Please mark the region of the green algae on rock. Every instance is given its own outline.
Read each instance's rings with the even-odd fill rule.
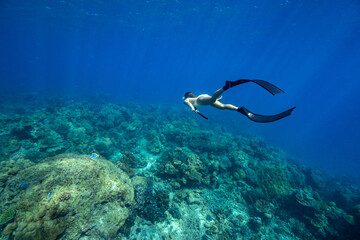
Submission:
[[[14,219],[16,212],[16,211],[15,207],[11,206],[13,207],[9,207],[0,217],[0,225],[5,224],[9,222]]]
[[[11,233],[14,239],[57,239],[60,234],[68,239],[79,238],[83,233],[93,229],[91,237],[96,238],[103,236],[113,239],[129,215],[128,207],[134,202],[134,190],[128,175],[110,162],[102,158],[93,159],[85,155],[60,155],[55,157],[47,159],[36,165],[20,171],[11,181],[18,182],[25,180],[31,184],[26,191],[20,192],[11,200],[11,208],[17,207],[16,217],[13,219],[17,227],[12,229]],[[18,191],[12,183],[5,187],[5,192]],[[7,199],[0,199],[3,204]]]

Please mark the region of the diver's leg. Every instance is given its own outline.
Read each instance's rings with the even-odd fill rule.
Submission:
[[[198,101],[199,104],[204,105],[210,105],[214,103],[221,95],[224,91],[223,88],[218,89],[215,93],[211,96],[209,95],[205,95],[199,96]]]
[[[222,88],[221,88],[216,91],[214,93],[211,97],[211,99],[212,103],[216,102],[216,101],[222,94],[225,90]]]
[[[290,115],[295,108],[296,107],[294,107],[283,112],[279,114],[275,115],[270,115],[266,116],[257,114],[251,112],[247,109],[244,107],[240,107],[242,108],[238,108],[237,111],[248,117],[251,120],[257,122],[266,123],[276,121]]]
[[[233,105],[229,104],[224,104],[218,101],[216,101],[210,105],[218,109],[223,110],[228,110],[237,111],[239,108]]]

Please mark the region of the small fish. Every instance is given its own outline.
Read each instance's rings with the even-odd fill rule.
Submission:
[[[52,193],[53,192],[49,192],[48,197],[49,199],[51,197]]]
[[[91,153],[90,158],[96,158],[100,156],[99,154],[95,153]]]

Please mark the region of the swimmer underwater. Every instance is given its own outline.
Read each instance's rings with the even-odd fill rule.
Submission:
[[[241,79],[234,81],[226,81],[225,86],[216,91],[212,96],[206,94],[202,94],[198,96],[190,92],[186,92],[183,98],[186,105],[190,107],[193,111],[201,116],[206,119],[209,119],[201,114],[197,109],[197,107],[202,106],[211,106],[221,110],[228,110],[240,112],[251,120],[256,122],[265,123],[276,121],[290,115],[295,108],[295,107],[289,109],[281,113],[274,115],[261,115],[253,113],[244,107],[240,107],[240,108],[230,104],[224,104],[220,102],[223,93],[230,88],[244,83],[251,82],[255,83],[265,89],[273,95],[280,93],[284,93],[285,92],[274,85],[266,81],[262,80],[257,80]]]

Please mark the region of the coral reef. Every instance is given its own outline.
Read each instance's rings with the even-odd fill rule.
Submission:
[[[307,239],[347,239],[354,240],[360,238],[360,189],[358,185],[341,180],[329,178],[318,170],[312,169],[295,162],[284,152],[267,144],[263,138],[229,133],[225,127],[215,121],[207,122],[184,113],[182,109],[152,105],[122,104],[96,100],[86,101],[49,98],[40,100],[35,97],[26,99],[28,107],[19,100],[15,103],[2,105],[0,140],[0,239],[81,239],[115,239],[120,240],[141,239],[210,239]]]

